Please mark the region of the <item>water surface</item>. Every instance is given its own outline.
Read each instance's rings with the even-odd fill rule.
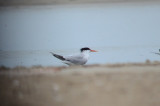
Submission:
[[[99,51],[98,53],[92,53],[89,62],[86,64],[92,64],[96,63],[101,64],[110,63],[133,62],[143,62],[147,59],[154,61],[160,60],[160,56],[150,52],[157,52],[160,47],[160,41],[159,43],[160,35],[160,13],[159,15],[160,7],[160,3],[147,3],[143,4],[129,3],[116,4],[95,4],[77,5],[35,6],[11,7],[0,7],[0,65],[11,67],[20,66],[30,66],[37,65],[48,66],[52,65],[55,66],[63,65],[60,61],[55,58],[49,53],[51,51],[63,55],[65,55],[79,52],[79,49],[86,46]]]

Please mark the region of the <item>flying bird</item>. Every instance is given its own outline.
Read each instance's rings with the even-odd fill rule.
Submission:
[[[160,50],[159,48],[159,53],[155,52],[151,52],[158,55],[160,55]]]
[[[82,65],[86,64],[89,58],[89,53],[92,52],[98,52],[95,50],[91,50],[90,48],[86,47],[80,49],[80,54],[75,55],[63,56],[50,52],[53,56],[59,59],[64,63],[70,66],[71,65]]]

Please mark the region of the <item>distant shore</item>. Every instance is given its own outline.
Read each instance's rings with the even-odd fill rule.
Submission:
[[[119,3],[134,2],[140,2],[138,3],[143,2],[141,3],[146,2],[159,2],[160,0],[34,0],[30,1],[26,0],[13,0],[9,1],[1,0],[0,3],[1,6],[18,6],[33,5],[52,5],[67,4],[81,4],[96,3]]]
[[[28,69],[26,70],[39,69],[44,69],[44,70],[48,69],[52,69],[52,71],[56,71],[53,69],[57,69],[55,70],[59,69],[60,72],[62,70],[60,69],[65,69],[69,68],[67,69],[74,67],[82,67],[80,68],[84,67],[82,68],[91,67],[89,68],[96,67],[108,67],[115,68],[127,66],[151,66],[160,65],[160,61],[153,61],[147,60],[144,62],[140,62],[124,63],[117,63],[113,64],[115,63],[101,64],[94,64],[79,66],[66,66],[68,65],[64,66],[48,66],[34,65],[30,67],[21,66],[17,66],[12,68],[4,66],[0,66],[0,71],[11,70],[15,70],[13,71],[18,70],[23,70]]]

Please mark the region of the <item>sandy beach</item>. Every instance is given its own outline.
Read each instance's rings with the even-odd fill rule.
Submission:
[[[8,69],[1,66],[0,73],[0,101],[1,99],[0,105],[3,106],[159,106],[160,104],[160,62],[151,62],[147,61],[146,63],[136,63],[118,64],[96,65],[83,66],[71,67],[35,67],[29,68],[19,67],[12,69]]]

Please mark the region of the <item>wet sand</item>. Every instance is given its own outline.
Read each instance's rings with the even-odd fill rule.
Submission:
[[[151,62],[147,61],[146,63],[135,63],[119,64],[95,65],[71,67],[35,67],[29,68],[19,67],[12,69],[7,69],[3,67],[0,70],[0,106],[160,106],[160,62]]]

